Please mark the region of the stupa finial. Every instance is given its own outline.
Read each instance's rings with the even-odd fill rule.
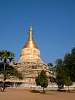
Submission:
[[[28,39],[26,43],[23,48],[38,48],[33,38],[32,29],[32,25],[30,25],[28,35]]]

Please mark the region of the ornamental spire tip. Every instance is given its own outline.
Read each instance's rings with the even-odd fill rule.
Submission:
[[[30,25],[29,30],[30,31],[32,31],[32,25]]]

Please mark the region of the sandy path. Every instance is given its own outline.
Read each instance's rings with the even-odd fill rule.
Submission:
[[[27,90],[23,89],[7,89],[6,92],[0,92],[0,100],[75,100],[75,93],[68,93],[60,92],[56,92],[50,91],[50,92],[46,94],[34,93],[31,92]]]

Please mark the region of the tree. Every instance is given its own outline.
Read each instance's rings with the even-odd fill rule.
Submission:
[[[69,88],[69,86],[72,85],[72,82],[75,82],[75,49],[74,47],[71,51],[71,53],[69,53],[65,54],[63,61],[62,59],[58,59],[56,63],[56,80],[58,87],[60,86],[61,88],[62,84],[64,87],[64,85],[68,86],[68,90]]]
[[[56,62],[56,66],[55,64],[56,68],[56,82],[58,86],[58,88],[59,90],[63,88],[64,86],[64,82],[65,74],[63,66],[63,62],[62,59],[57,59]]]
[[[44,87],[45,89],[48,85],[48,78],[45,71],[43,69],[39,75],[38,73],[38,78],[37,76],[35,80],[36,82],[37,87],[39,84],[42,88],[43,86],[43,92],[45,93]]]
[[[73,83],[74,81],[75,83],[75,49],[74,47],[71,51],[71,53],[65,54],[64,59],[63,63],[64,61],[64,66],[65,70],[68,75],[66,76],[69,76]]]
[[[67,77],[65,80],[65,85],[68,86],[68,93],[70,91],[69,88],[69,86],[73,85],[72,84],[72,82],[70,78],[71,77]]]
[[[14,58],[14,53],[6,50],[1,50],[0,53],[0,74],[3,74],[4,77],[3,78],[2,91],[6,90],[5,89],[5,83],[6,79],[10,76],[15,76],[21,79],[22,79],[22,74],[17,71],[17,69],[10,65],[10,63]]]

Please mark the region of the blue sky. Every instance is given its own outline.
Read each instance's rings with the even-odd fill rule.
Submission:
[[[64,54],[71,51],[70,50],[74,47],[75,47],[75,0],[0,0],[0,49],[4,49],[12,51],[15,53],[15,59],[18,60],[20,53],[21,49],[25,43],[27,38],[28,31],[29,25],[32,25],[33,29],[33,35],[38,46],[40,50],[42,59],[47,63],[52,62],[54,63],[57,58],[63,58]]]

